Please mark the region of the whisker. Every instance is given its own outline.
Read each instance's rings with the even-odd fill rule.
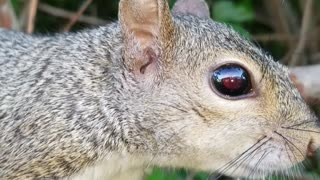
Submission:
[[[290,155],[287,147],[289,147],[290,148],[287,141],[286,140],[284,145],[286,152],[289,159],[293,166],[295,164],[292,159]],[[291,153],[292,153],[292,152],[291,151]]]
[[[292,163],[292,165],[295,170],[296,171],[291,170],[291,169],[289,170],[288,175],[294,177],[298,178],[298,175],[296,174],[300,173],[300,169],[301,168],[297,167],[296,163],[298,163],[298,161],[291,148],[287,141],[285,141],[285,147],[288,157],[289,158],[291,163]],[[294,162],[291,158],[288,150],[287,147],[289,148],[291,153],[295,159],[296,160],[295,164]],[[294,173],[294,172],[298,172],[299,173]]]
[[[307,120],[302,122],[301,122],[297,124],[292,125],[285,127],[281,127],[284,128],[290,128],[303,125],[310,123],[314,123],[316,121],[311,120]]]
[[[253,176],[253,172],[254,174],[259,165],[262,161],[264,158],[265,160],[265,157],[272,151],[270,151],[267,153],[266,149],[264,152],[257,162],[254,166],[254,167],[251,171],[248,176],[249,178],[252,174]]]
[[[256,154],[260,152],[261,151],[254,151],[248,154],[244,157],[242,157],[244,158],[240,160],[242,161],[240,161],[235,164],[236,166],[234,170],[230,173],[232,175],[235,171],[236,173],[236,170],[240,168],[242,164],[248,160],[250,160],[254,158]],[[230,169],[233,167],[228,168]],[[250,157],[252,158],[249,158]],[[237,164],[239,165],[236,165]]]
[[[291,145],[298,150],[299,154],[300,153],[305,159],[306,157],[304,154],[294,143],[284,136],[276,131],[274,132],[279,135],[281,137],[286,141],[288,142],[288,145],[290,144]],[[295,158],[297,163],[299,162],[297,159],[297,158],[293,152],[293,151],[290,147],[290,146],[287,147],[289,147],[291,151]],[[310,162],[307,161],[306,165],[309,166],[311,165]],[[302,161],[302,165],[305,170],[306,168],[303,163]]]
[[[296,167],[296,172],[297,170],[296,177],[299,178],[303,177],[303,173],[302,169],[305,169],[305,166],[302,164],[298,164]]]
[[[294,137],[293,137],[290,136],[286,138],[293,140],[291,141],[295,141],[299,143],[303,144],[304,142]],[[296,137],[301,137],[299,135],[295,134]]]
[[[253,148],[263,140],[266,136],[262,137],[264,138],[259,139],[256,143],[251,146],[246,150],[235,158],[230,161],[224,165],[222,167],[218,168],[217,172],[224,172],[224,169],[229,167],[231,165],[232,167],[233,163],[234,163],[238,160],[245,154]]]
[[[217,177],[219,178],[221,177],[223,173],[230,169],[235,165],[240,162],[242,162],[252,155],[252,153],[253,153],[262,146],[268,142],[271,138],[270,138],[266,141],[261,144],[250,152],[249,151],[262,141],[262,140],[266,138],[266,136],[264,136],[264,137],[258,140],[258,142],[253,145],[245,151],[242,153],[237,157],[223,166],[217,170],[221,175]],[[249,152],[249,154],[245,154],[247,153]],[[243,156],[244,155],[246,156]]]
[[[305,156],[303,152],[302,154],[302,152],[294,143],[284,136],[276,131],[273,131],[280,136],[289,143],[297,149],[304,158]]]
[[[282,127],[283,129],[294,130],[308,132],[316,133],[320,134],[320,131],[317,131],[305,129],[294,128]]]

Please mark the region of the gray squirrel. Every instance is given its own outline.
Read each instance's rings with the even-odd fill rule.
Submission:
[[[210,20],[208,6],[201,0],[197,1],[179,0],[171,13],[166,0],[119,0],[119,21],[100,27],[73,33],[58,34],[51,36],[40,35],[36,36],[0,29],[0,179],[66,179],[70,180],[91,179],[101,180],[108,179],[142,179],[146,168],[153,166],[183,168],[223,173],[235,177],[249,177],[260,178],[273,173],[293,173],[288,169],[314,152],[320,145],[320,122],[306,104],[289,78],[287,69],[226,25]]]

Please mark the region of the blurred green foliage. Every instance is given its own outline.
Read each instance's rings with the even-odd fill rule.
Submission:
[[[250,34],[244,29],[243,24],[244,23],[249,23],[253,21],[254,19],[254,9],[253,9],[251,0],[243,0],[243,2],[237,4],[231,1],[220,1],[214,4],[212,8],[212,15],[216,21],[224,22],[229,24],[236,30],[240,33],[248,38],[250,38]]]
[[[209,176],[209,174],[201,172],[195,173],[191,173],[186,170],[182,169],[173,171],[174,170],[169,170],[158,168],[154,168],[152,172],[147,178],[147,180],[184,180],[188,178],[190,179],[190,178],[194,180],[208,180]]]

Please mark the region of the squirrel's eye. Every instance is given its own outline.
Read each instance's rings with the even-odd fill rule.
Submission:
[[[245,95],[250,93],[252,89],[250,76],[248,72],[243,68],[240,66],[236,64],[226,64],[221,66],[214,70],[210,78],[213,89],[214,87],[221,95],[229,97],[235,97]]]

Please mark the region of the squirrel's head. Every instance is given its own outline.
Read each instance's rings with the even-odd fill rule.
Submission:
[[[320,124],[290,80],[287,69],[275,61],[268,55],[225,25],[210,20],[207,5],[202,1],[182,0],[177,2],[171,14],[166,0],[121,0],[119,16],[122,35],[124,40],[124,64],[129,71],[140,92],[136,99],[135,111],[140,111],[140,116],[135,116],[140,132],[132,135],[132,144],[138,143],[129,150],[139,153],[139,148],[145,155],[147,163],[166,166],[183,167],[202,170],[217,171],[234,176],[259,176],[288,170],[314,152],[320,146]]]

